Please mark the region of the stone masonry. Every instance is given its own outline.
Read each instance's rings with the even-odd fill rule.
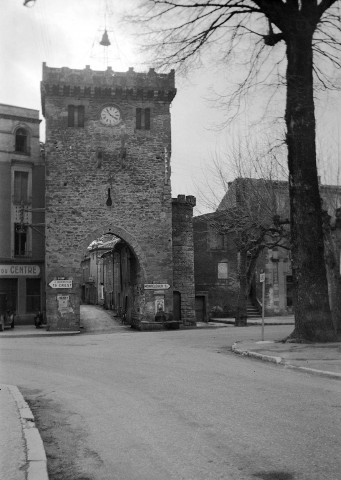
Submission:
[[[172,218],[173,222],[173,238],[174,290],[180,292],[181,296],[181,317],[184,324],[195,324],[195,296],[194,273],[194,254],[193,231],[193,208],[196,204],[196,199],[192,196],[179,195],[172,200],[173,212]]]
[[[46,120],[46,256],[47,318],[49,330],[73,330],[79,328],[79,311],[82,256],[90,242],[104,233],[109,232],[123,239],[130,247],[138,261],[138,270],[134,285],[136,310],[134,314],[136,321],[154,321],[155,311],[155,292],[144,288],[144,284],[169,284],[171,288],[163,290],[165,312],[171,314],[173,306],[172,200],[171,195],[170,172],[171,135],[169,106],[176,93],[173,70],[168,74],[158,74],[151,68],[148,73],[136,73],[132,68],[127,72],[113,72],[110,67],[105,71],[92,71],[88,66],[83,70],[64,68],[50,68],[43,64],[43,76],[41,87],[43,114]],[[101,112],[108,106],[118,110],[120,117],[118,123],[110,126],[101,123]],[[57,279],[72,280],[72,288],[50,288],[49,283]],[[70,126],[70,104],[72,113],[78,110],[85,120]],[[148,110],[149,124],[138,125],[137,116]]]

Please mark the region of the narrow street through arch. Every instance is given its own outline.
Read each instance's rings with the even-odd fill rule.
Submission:
[[[115,316],[114,312],[110,310],[106,310],[102,307],[97,305],[80,305],[80,321],[81,333],[87,333],[91,334],[98,333],[109,333],[129,331],[133,331],[129,325],[123,325],[121,317]]]

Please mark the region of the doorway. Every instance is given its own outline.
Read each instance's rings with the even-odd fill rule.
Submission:
[[[180,322],[181,320],[181,293],[178,291],[174,291],[173,294],[173,315],[174,320]]]
[[[195,298],[195,303],[196,321],[199,322],[206,322],[208,321],[207,316],[207,300],[206,302],[207,296],[205,295],[196,295]]]

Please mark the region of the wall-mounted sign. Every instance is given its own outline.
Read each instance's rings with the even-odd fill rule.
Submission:
[[[52,280],[49,284],[50,287],[55,289],[60,288],[72,288],[72,280]]]
[[[58,310],[62,316],[71,313],[75,312],[74,311],[70,303],[70,296],[68,295],[57,295],[58,309]]]
[[[10,265],[0,265],[0,277],[7,277],[28,276],[38,276],[40,273],[40,267],[37,265],[25,265],[14,264]]]
[[[161,290],[170,288],[170,285],[168,284],[158,284],[154,283],[156,284],[144,284],[144,289],[147,290]]]

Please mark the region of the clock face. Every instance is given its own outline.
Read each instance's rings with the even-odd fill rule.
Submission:
[[[114,126],[121,122],[121,116],[120,112],[116,107],[112,106],[108,106],[104,108],[103,108],[101,112],[100,119],[101,123],[107,126]]]

